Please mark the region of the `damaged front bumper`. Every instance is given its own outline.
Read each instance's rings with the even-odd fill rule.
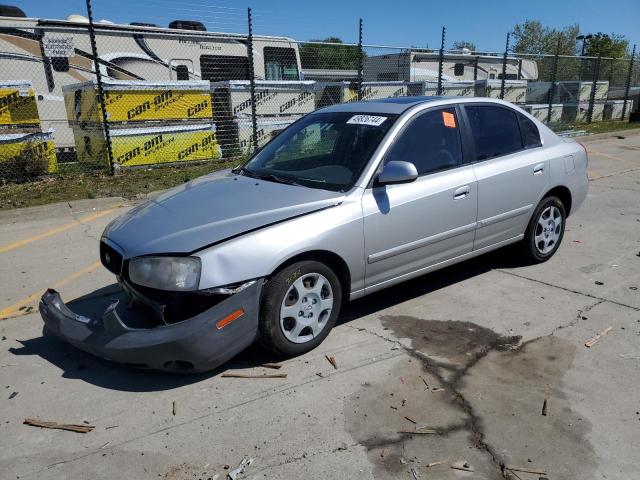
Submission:
[[[58,292],[50,289],[41,298],[39,310],[47,328],[65,341],[84,351],[108,360],[136,367],[176,372],[201,372],[211,370],[227,361],[254,342],[258,335],[258,318],[262,281],[258,281],[249,287],[227,298],[208,309],[188,319],[176,323],[148,328],[132,328],[123,319],[128,310],[117,307],[126,303],[125,295],[111,303],[102,314],[92,317],[77,314],[64,304]],[[229,322],[230,315],[236,318]]]

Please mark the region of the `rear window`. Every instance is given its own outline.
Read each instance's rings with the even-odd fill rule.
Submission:
[[[518,114],[518,118],[519,120],[521,133],[524,144],[524,148],[534,148],[542,146],[539,132],[537,127],[534,122],[522,114]]]
[[[477,160],[484,160],[516,152],[523,149],[523,144],[518,119],[514,111],[507,108],[484,105],[465,106],[475,144]]]

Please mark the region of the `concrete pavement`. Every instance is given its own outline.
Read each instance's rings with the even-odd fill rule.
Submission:
[[[590,193],[584,205],[569,220],[563,244],[554,258],[544,265],[522,266],[511,250],[502,250],[389,289],[346,306],[337,327],[320,347],[306,355],[282,361],[285,379],[232,379],[219,376],[224,370],[271,373],[259,365],[278,360],[255,346],[218,371],[208,375],[180,376],[132,370],[88,356],[54,338],[43,337],[40,316],[31,310],[45,287],[56,285],[66,301],[112,285],[114,279],[97,262],[97,240],[107,222],[129,207],[119,199],[80,202],[0,213],[0,319],[0,360],[0,478],[163,478],[167,479],[222,478],[246,456],[255,459],[241,478],[484,479],[637,479],[640,436],[640,256],[640,134],[625,132],[623,140],[610,135],[583,139],[590,153]],[[36,428],[21,424],[26,416],[68,423],[89,423],[97,428],[86,434]],[[609,326],[613,329],[590,349],[583,343]],[[335,369],[324,356],[335,356],[339,368]]]

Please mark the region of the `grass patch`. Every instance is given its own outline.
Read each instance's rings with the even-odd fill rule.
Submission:
[[[640,123],[636,122],[631,123],[627,121],[621,121],[607,121],[588,123],[579,123],[573,124],[559,123],[547,125],[555,132],[560,132],[574,130],[578,131],[583,130],[591,134],[604,133],[621,130],[636,129],[640,129]]]
[[[111,176],[105,173],[88,173],[62,174],[45,177],[26,183],[10,183],[0,186],[0,210],[5,209],[28,207],[64,201],[105,197],[116,197],[133,198],[140,194],[144,194],[154,191],[170,188],[214,171],[234,166],[239,163],[237,159],[233,161],[172,166],[142,169],[135,169],[127,170],[115,176]]]

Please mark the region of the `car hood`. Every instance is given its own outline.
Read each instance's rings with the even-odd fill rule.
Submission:
[[[151,254],[189,253],[238,235],[272,224],[339,204],[344,197],[343,193],[266,181],[234,174],[227,170],[202,177],[170,190],[134,208],[108,225],[102,237],[122,248],[125,258]]]

